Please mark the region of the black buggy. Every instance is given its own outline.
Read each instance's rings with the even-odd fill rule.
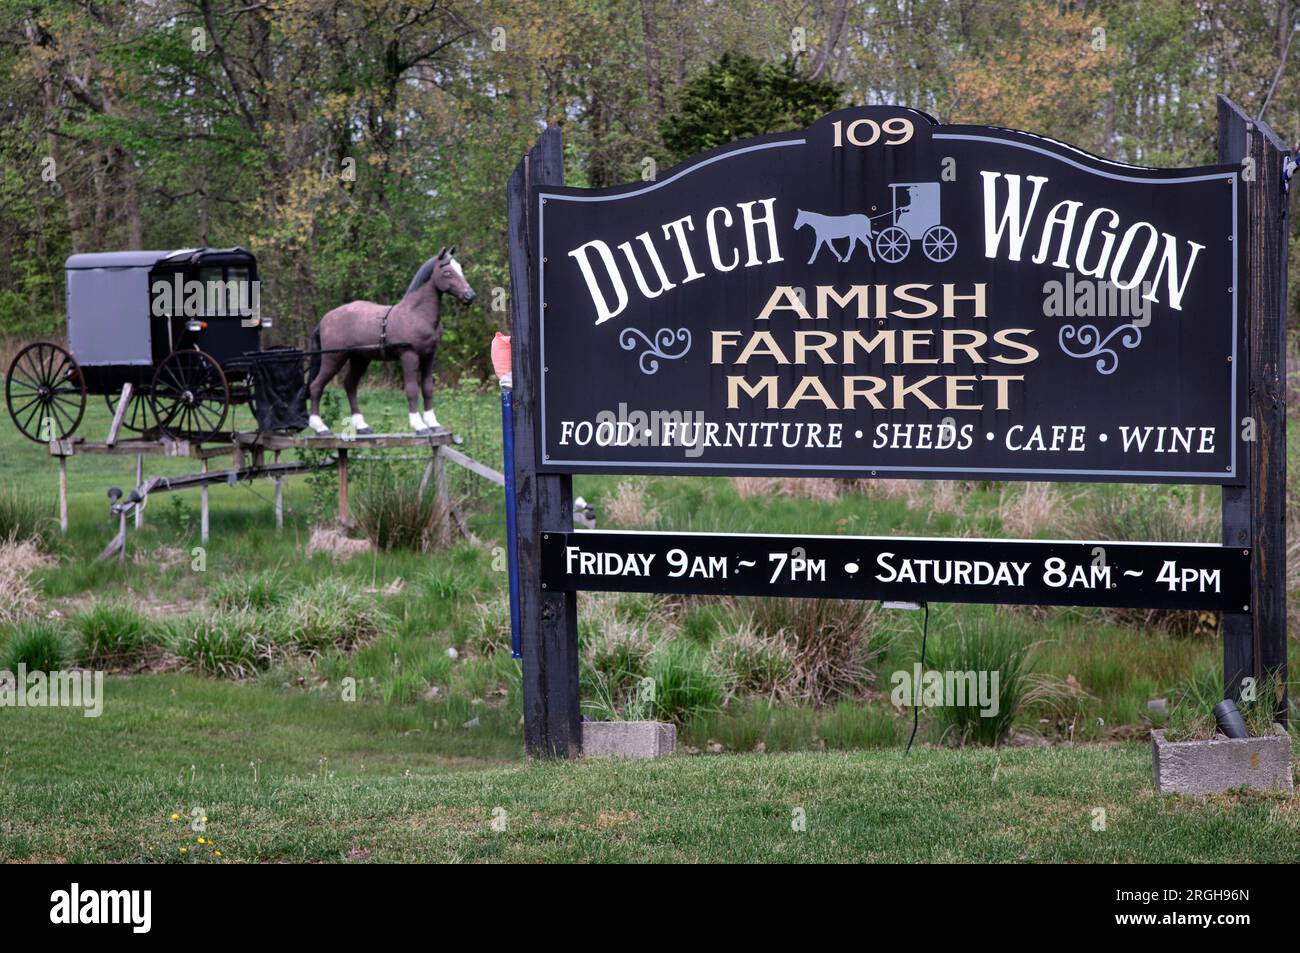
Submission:
[[[253,378],[259,370],[260,334],[271,323],[259,314],[256,257],[242,248],[76,254],[66,260],[68,348],[44,341],[28,345],[14,358],[4,382],[7,409],[19,431],[33,441],[46,442],[71,437],[83,417],[88,393],[103,396],[114,413],[125,385],[132,385],[121,425],[129,431],[203,443],[220,435],[231,405],[249,401]]]

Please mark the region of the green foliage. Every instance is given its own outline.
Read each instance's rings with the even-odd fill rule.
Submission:
[[[352,506],[357,525],[375,547],[381,551],[404,550],[424,553],[447,545],[449,513],[446,506],[439,501],[433,479],[425,486],[421,486],[421,467],[378,459],[367,466],[357,487]]]
[[[373,597],[358,591],[355,586],[331,577],[322,580],[307,590],[294,595],[283,608],[269,616],[267,626],[277,643],[303,655],[313,655],[329,650],[347,651],[373,640],[392,625],[392,619],[375,602]]]
[[[126,602],[99,602],[89,609],[72,617],[71,625],[81,638],[81,657],[86,664],[97,666],[123,666],[139,661],[149,644],[150,634],[150,620],[134,606]]]
[[[720,709],[725,699],[725,686],[723,678],[705,653],[688,642],[673,641],[662,644],[654,654],[647,675],[654,680],[653,710],[659,719],[682,722],[696,716]]]
[[[665,145],[676,161],[735,140],[805,127],[842,103],[844,92],[833,82],[805,79],[790,58],[777,63],[761,61],[747,54],[728,51],[683,85],[675,111],[663,119],[660,128]]]
[[[1060,692],[1048,682],[1034,675],[1033,654],[1037,644],[1033,637],[1015,625],[981,620],[973,624],[958,624],[931,634],[925,670],[940,673],[975,673],[977,682],[982,672],[988,678],[987,685],[992,689],[992,672],[998,676],[995,711],[983,710],[978,698],[966,697],[964,705],[955,704],[956,699],[946,697],[943,704],[926,710],[940,727],[944,739],[960,744],[996,745],[1005,740],[1019,715],[1031,706],[1058,698]]]
[[[271,664],[273,645],[264,619],[248,609],[231,611],[196,611],[171,618],[163,625],[162,640],[165,647],[189,668],[202,674],[237,679],[250,677]]]
[[[903,742],[903,733],[898,719],[889,708],[842,700],[832,709],[824,713],[816,731],[828,749],[849,750],[863,750],[877,748],[893,747]]]
[[[57,529],[50,514],[51,508],[46,501],[33,492],[23,489],[15,482],[0,488],[0,541],[9,540],[23,541],[33,539],[45,542],[53,529]]]
[[[19,664],[25,665],[28,672],[42,671],[46,673],[64,669],[69,659],[68,641],[66,632],[58,625],[44,621],[35,621],[18,625],[11,636],[0,648],[0,669],[16,674]]]
[[[219,577],[210,584],[208,590],[208,601],[216,608],[222,610],[267,610],[280,605],[288,600],[293,583],[285,573],[277,568]]]

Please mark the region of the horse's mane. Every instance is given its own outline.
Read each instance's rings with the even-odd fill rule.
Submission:
[[[418,269],[407,288],[405,295],[409,295],[430,279],[438,260],[436,256],[428,260]]]

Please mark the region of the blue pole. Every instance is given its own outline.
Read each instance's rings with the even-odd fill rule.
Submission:
[[[513,462],[514,454],[514,442],[512,408],[512,388],[503,386],[501,390],[505,489],[508,569],[512,657],[516,659],[522,658],[521,641],[521,623],[519,597],[518,556],[515,483]]]

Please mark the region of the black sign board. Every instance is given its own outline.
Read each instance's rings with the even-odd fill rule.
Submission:
[[[752,535],[593,531],[542,534],[542,587],[551,590],[592,590],[877,600],[1092,606],[1248,611],[1250,599],[1250,550],[1213,544],[1136,543],[879,537]]]
[[[938,125],[922,113],[893,106],[840,110],[802,131],[740,142],[711,151],[647,182],[601,191],[534,186],[538,400],[538,464],[542,471],[881,476],[1234,484],[1241,480],[1243,395],[1239,382],[1244,348],[1238,263],[1244,229],[1243,169],[1235,164],[1177,170],[1144,169],[1109,162],[1048,139],[1004,129]]]

